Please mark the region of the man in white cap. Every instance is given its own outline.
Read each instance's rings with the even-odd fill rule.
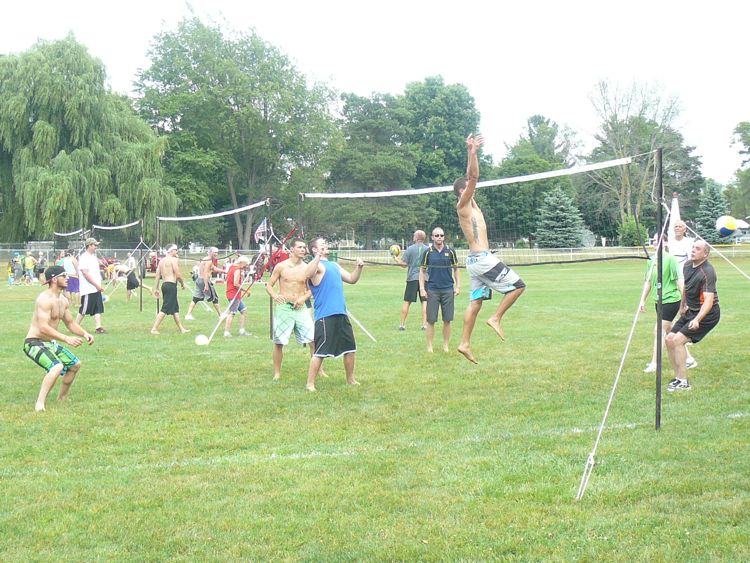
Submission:
[[[239,256],[235,262],[229,268],[226,278],[226,296],[230,303],[227,317],[225,323],[224,337],[231,337],[231,328],[234,316],[238,313],[240,314],[239,331],[239,336],[250,336],[250,333],[245,330],[247,311],[246,307],[242,299],[245,293],[242,288],[250,261],[247,256]]]
[[[58,378],[62,378],[62,385],[57,400],[67,399],[70,388],[81,366],[79,359],[59,343],[75,347],[81,346],[83,339],[73,336],[68,336],[58,331],[59,322],[63,321],[70,332],[84,339],[90,346],[94,341],[93,336],[84,330],[73,318],[70,312],[68,300],[63,294],[68,282],[68,275],[62,266],[52,266],[45,271],[45,283],[49,285],[37,298],[31,324],[24,343],[24,352],[29,358],[46,371],[35,406],[37,412],[44,411],[47,397]]]
[[[179,314],[179,305],[177,295],[177,283],[179,283],[184,290],[185,286],[179,267],[179,261],[177,257],[177,246],[173,244],[167,247],[166,251],[166,255],[159,263],[156,271],[155,288],[153,293],[156,298],[160,297],[159,283],[162,281],[161,294],[163,298],[162,307],[155,320],[150,332],[154,335],[159,335],[159,327],[166,315],[172,315],[177,326],[181,333],[185,334],[190,331],[182,325]]]
[[[78,269],[80,273],[79,284],[79,290],[81,297],[81,303],[76,321],[79,325],[84,316],[93,316],[95,321],[95,333],[105,333],[106,331],[102,326],[101,315],[104,313],[102,279],[99,262],[96,256],[96,252],[99,242],[94,238],[90,237],[85,240],[85,251],[79,256]]]

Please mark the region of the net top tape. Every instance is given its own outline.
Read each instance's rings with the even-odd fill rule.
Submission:
[[[267,199],[256,203],[242,207],[222,212],[215,213],[197,216],[177,217],[166,217],[158,216],[156,220],[168,222],[173,222],[197,220],[216,218],[235,214],[246,211],[266,205],[266,206],[270,205],[270,200]]]
[[[75,235],[89,233],[87,232],[89,231],[82,228],[75,231],[67,233],[63,233],[53,232],[54,237],[55,236],[66,237]]]
[[[136,220],[134,222],[117,226],[110,226],[92,225],[92,229],[109,230],[116,230],[128,228],[137,225],[141,224],[142,220]]]
[[[528,175],[478,182],[477,188],[491,187],[571,175],[629,164],[633,161],[631,156],[623,158],[586,165]],[[300,193],[301,199],[340,199],[363,198],[375,198],[418,195],[453,191],[453,185],[447,186],[372,192],[344,193]]]

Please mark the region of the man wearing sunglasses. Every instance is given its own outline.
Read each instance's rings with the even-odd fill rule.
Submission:
[[[68,299],[62,294],[67,287],[68,277],[63,266],[50,266],[45,272],[45,284],[50,285],[37,297],[31,324],[24,343],[24,352],[29,358],[46,371],[35,406],[37,412],[44,411],[47,396],[59,377],[63,380],[57,400],[67,400],[70,388],[81,366],[80,360],[60,343],[75,347],[80,346],[84,339],[90,346],[94,341],[93,336],[84,330],[74,319],[70,312]],[[70,332],[78,336],[69,336],[59,332],[58,326],[62,319]]]
[[[419,274],[420,295],[426,300],[426,336],[428,353],[433,353],[433,339],[438,313],[442,312],[443,330],[443,350],[448,353],[451,330],[451,323],[454,317],[454,310],[455,296],[460,293],[460,280],[457,257],[455,251],[444,244],[445,238],[443,229],[435,228],[432,233],[432,242],[423,257]]]

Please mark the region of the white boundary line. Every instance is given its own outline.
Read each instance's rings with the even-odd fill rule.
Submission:
[[[185,459],[150,463],[139,463],[128,465],[114,465],[110,464],[75,468],[69,471],[46,467],[26,467],[17,469],[5,467],[0,469],[0,478],[16,478],[37,475],[61,477],[72,475],[92,475],[102,473],[126,473],[144,471],[156,471],[180,468],[221,466],[236,463],[263,463],[288,460],[293,461],[299,460],[349,458],[399,452],[405,450],[423,448],[424,443],[416,441],[388,447],[364,448],[352,450],[348,449],[328,452],[318,451],[260,454],[249,451],[242,451],[229,455],[207,458],[194,457]],[[537,431],[510,432],[504,431],[489,434],[471,435],[444,443],[447,447],[458,444],[470,444],[526,438],[565,436],[594,433],[600,429],[598,425],[585,428],[554,428]],[[608,426],[607,431],[632,430],[642,427],[651,427],[651,422],[625,423]],[[725,415],[703,417],[703,419],[734,419],[750,417],[749,412],[738,412]]]

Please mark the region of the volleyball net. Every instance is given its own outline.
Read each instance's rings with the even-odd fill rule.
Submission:
[[[341,259],[363,258],[374,263],[394,264],[388,249],[395,244],[403,248],[411,244],[413,233],[418,229],[426,232],[428,242],[431,230],[438,226],[445,231],[447,245],[455,249],[460,258],[469,251],[458,221],[453,185],[435,187],[378,191],[335,193],[312,192],[300,193],[298,219],[308,237],[324,236]],[[583,228],[581,232],[580,245],[563,248],[536,248],[534,242],[539,223],[534,216],[547,193],[571,180],[607,170],[631,165],[636,156],[526,175],[478,182],[475,198],[484,215],[490,248],[508,265],[524,265],[636,258],[644,258],[640,247],[627,248],[615,247]],[[536,210],[523,216],[506,213],[521,198],[532,198],[525,207]]]

